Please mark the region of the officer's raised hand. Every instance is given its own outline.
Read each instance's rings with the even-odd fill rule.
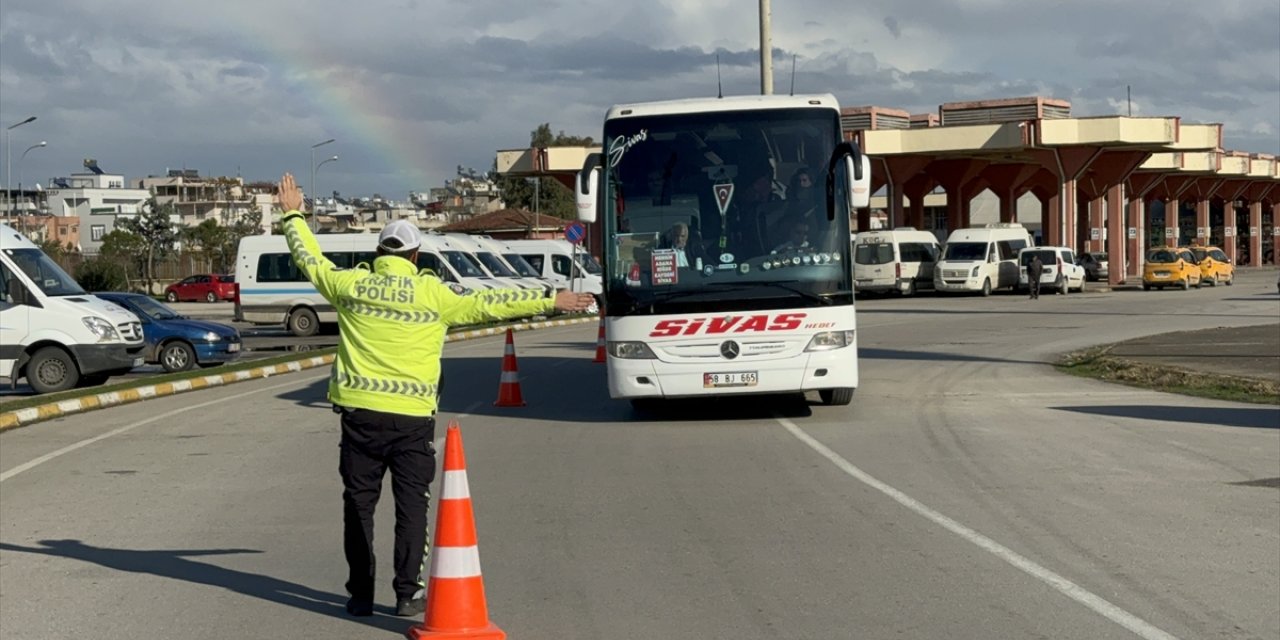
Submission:
[[[555,309],[562,313],[566,313],[586,311],[595,301],[594,295],[587,293],[577,293],[566,290],[559,291],[555,298]]]
[[[294,178],[291,174],[285,173],[278,185],[278,199],[284,212],[295,211],[303,212],[304,202],[303,195]]]

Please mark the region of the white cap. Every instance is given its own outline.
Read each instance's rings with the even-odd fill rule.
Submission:
[[[396,220],[387,225],[380,233],[378,245],[385,250],[398,253],[419,248],[421,243],[420,234],[416,226],[406,220]]]

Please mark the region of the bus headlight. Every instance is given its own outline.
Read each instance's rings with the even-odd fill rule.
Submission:
[[[843,331],[823,332],[814,335],[805,349],[806,352],[821,351],[831,350],[846,347],[854,344],[856,333],[854,330]]]
[[[644,342],[632,341],[607,342],[608,351],[613,357],[624,359],[656,359],[656,355],[652,351]]]
[[[115,328],[108,322],[98,317],[92,316],[82,317],[82,322],[94,335],[98,336],[99,341],[110,341],[118,339],[118,335]]]
[[[980,267],[981,266],[975,266],[972,270],[971,277],[976,277],[979,275]]]

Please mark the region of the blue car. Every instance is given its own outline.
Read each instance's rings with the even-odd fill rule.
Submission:
[[[211,366],[237,359],[242,349],[241,338],[236,328],[223,324],[186,318],[168,306],[147,296],[139,294],[109,292],[92,294],[121,306],[134,313],[142,322],[146,347],[142,353],[147,363],[160,364],[167,372],[186,371],[197,365]]]

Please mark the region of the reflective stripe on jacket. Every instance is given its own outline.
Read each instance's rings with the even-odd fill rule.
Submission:
[[[381,256],[375,259],[372,268],[339,269],[325,257],[301,213],[288,212],[281,223],[294,261],[325,299],[335,307],[339,317],[340,334],[338,351],[329,384],[329,398],[335,405],[413,416],[432,416],[436,411],[441,356],[447,328],[452,325],[464,325],[550,313],[554,308],[552,293],[544,290],[494,290],[457,293],[433,275],[418,272],[414,264],[397,256]]]

